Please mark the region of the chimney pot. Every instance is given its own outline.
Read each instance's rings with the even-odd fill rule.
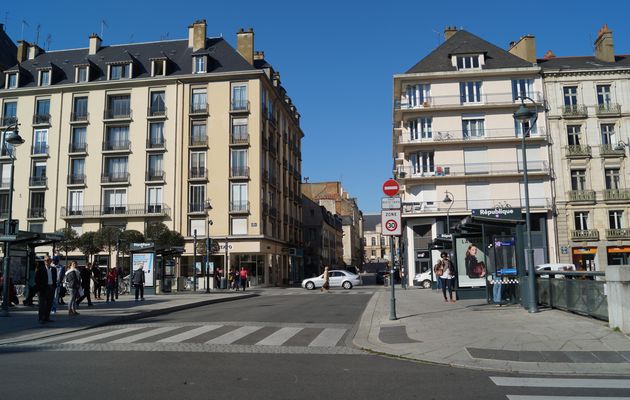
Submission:
[[[188,47],[192,47],[193,52],[198,50],[205,49],[206,45],[206,19],[198,20],[189,26],[189,30]]]
[[[445,41],[450,39],[457,31],[457,28],[454,26],[447,26],[444,31],[444,37]]]
[[[250,64],[253,65],[255,57],[254,56],[254,33],[252,28],[245,32],[242,28],[237,33],[237,50],[242,57]]]
[[[615,55],[614,50],[613,37],[612,32],[605,23],[598,32],[598,35],[594,43],[595,51],[595,57],[600,60],[606,62],[615,62]]]
[[[528,34],[521,37],[518,41],[510,43],[509,53],[514,55],[533,64],[536,63],[536,46],[535,37],[532,35]]]
[[[89,49],[88,54],[91,55],[95,55],[99,50],[101,46],[102,40],[96,33],[92,33],[89,38]]]
[[[17,62],[20,63],[24,62],[28,57],[28,49],[30,45],[29,43],[23,40],[19,40],[18,42],[17,51]]]

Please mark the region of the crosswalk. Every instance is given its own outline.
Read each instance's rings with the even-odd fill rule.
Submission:
[[[348,290],[340,288],[331,288],[330,291],[324,293],[330,296],[330,294],[337,295],[373,295],[376,289],[352,289]],[[291,289],[281,292],[276,292],[272,295],[279,296],[309,295],[322,295],[319,289],[314,290],[300,289]]]
[[[509,391],[520,392],[531,390],[537,392],[531,395],[527,394],[505,394],[508,400],[601,400],[605,399],[610,400],[630,400],[630,379],[579,378],[567,378],[555,377],[547,378],[537,377],[533,378],[519,377],[490,377],[490,379],[496,386],[503,387],[510,387]],[[540,394],[541,391],[556,391],[559,393]],[[576,395],[569,393],[578,393]],[[590,397],[588,394],[594,394]]]
[[[94,328],[25,342],[18,344],[0,346],[0,351],[18,347],[44,351],[66,351],[95,350],[110,351],[123,350],[146,351],[177,351],[236,352],[240,351],[251,352],[264,352],[321,353],[325,354],[338,353],[359,353],[359,351],[347,346],[345,339],[351,329],[351,325],[328,324],[246,323],[227,322],[223,323],[194,323],[155,323],[133,324]]]

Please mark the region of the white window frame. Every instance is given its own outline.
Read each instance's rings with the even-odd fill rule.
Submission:
[[[574,214],[574,218],[575,230],[588,230],[589,222],[589,212],[587,211],[575,211]]]
[[[483,103],[483,85],[482,81],[468,81],[464,82],[460,82],[460,100],[462,104],[479,104]]]
[[[151,213],[161,212],[161,207],[163,203],[163,193],[164,191],[162,186],[147,186],[146,191],[146,203],[147,211]]]
[[[596,84],[596,94],[597,98],[598,106],[609,106],[612,102],[612,84],[608,83],[602,83],[600,84]],[[608,87],[608,91],[601,90]]]
[[[75,69],[75,83],[79,83],[88,82],[89,80],[89,66],[85,65],[81,65],[83,66],[76,66]],[[85,71],[85,74],[84,79],[82,79],[82,71]]]
[[[207,71],[207,56],[203,55],[199,55],[197,56],[193,56],[193,73],[196,74],[206,73]]]
[[[119,209],[126,212],[128,204],[127,189],[125,188],[109,188],[107,189],[103,189],[103,200],[102,198],[103,209],[108,208],[114,208],[114,211],[119,211],[116,209]],[[113,196],[113,202],[110,202],[111,196]]]
[[[166,76],[166,60],[164,59],[158,59],[156,60],[152,60],[151,65],[151,75],[152,77],[161,76]],[[157,68],[155,68],[159,65],[161,65],[162,71],[161,73],[157,73]]]
[[[109,80],[121,80],[130,79],[132,75],[132,62],[126,63],[112,64],[108,65],[108,72]],[[120,76],[114,77],[113,73],[115,68],[121,68]]]
[[[425,105],[429,105],[429,101],[431,96],[431,85],[429,84],[420,83],[420,84],[406,86],[407,103],[409,107],[413,108]]]
[[[415,119],[409,121],[409,127],[410,137],[411,141],[426,139],[430,139],[433,137],[432,132],[432,117],[424,117]]]
[[[579,94],[577,85],[568,85],[563,87],[563,92],[562,90],[563,98],[563,103],[564,107],[577,107],[579,104],[579,100],[578,96]],[[567,100],[571,100],[568,103]]]
[[[14,89],[18,87],[19,85],[19,72],[7,72],[6,75],[5,88],[8,89]],[[11,83],[13,76],[15,79],[12,85],[12,83]]]
[[[612,229],[624,229],[624,211],[622,210],[608,210],[609,228]],[[614,224],[610,222],[613,222],[613,217],[614,219]]]
[[[84,203],[84,189],[73,189],[68,191],[68,202],[67,204],[70,215],[77,215],[83,211]]]
[[[201,237],[206,236],[206,228],[207,222],[205,219],[191,218],[189,221],[189,236],[192,237],[194,236],[194,232],[196,229],[197,238]]]
[[[462,135],[463,139],[476,139],[485,137],[485,116],[462,116]]]
[[[514,101],[519,101],[518,98],[522,96],[526,96],[531,98],[533,95],[534,79],[512,79],[512,92]]]
[[[482,62],[480,54],[471,54],[469,55],[457,55],[453,56],[454,58],[455,67],[459,70],[482,69]]]
[[[614,146],[618,143],[616,137],[616,127],[614,123],[600,123],[600,133],[601,141],[602,145],[610,145]]]
[[[43,69],[38,71],[38,86],[50,86],[51,84],[52,74],[52,70],[50,69]],[[44,81],[44,76],[48,77],[46,81]]]

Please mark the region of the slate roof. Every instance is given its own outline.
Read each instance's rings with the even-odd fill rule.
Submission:
[[[3,28],[3,24],[0,24],[0,72],[8,68],[13,65],[17,62],[16,55],[17,57],[17,47],[11,39],[6,33]]]
[[[405,73],[419,73],[455,71],[457,70],[452,64],[451,59],[451,55],[456,54],[485,53],[485,64],[482,69],[493,69],[527,67],[531,67],[534,65],[526,61],[464,30],[459,30],[452,36]]]
[[[134,62],[134,74],[132,78],[143,78],[151,76],[151,59],[167,57],[167,76],[176,76],[192,74],[192,48],[188,48],[188,40],[178,40],[164,41],[145,43],[102,46],[95,55],[88,55],[88,48],[69,50],[53,51],[40,54],[32,60],[25,60],[19,67],[22,73],[20,79],[20,87],[34,87],[37,83],[37,69],[53,64],[52,85],[74,83],[75,77],[75,65],[90,63],[94,68],[90,68],[90,81],[107,81],[107,64],[130,60]],[[207,72],[216,72],[253,71],[258,69],[251,65],[231,46],[222,38],[209,38],[204,53],[208,55]],[[18,65],[14,65],[11,69],[17,69]]]
[[[376,231],[376,226],[381,223],[381,215],[379,214],[364,214],[363,219],[363,227],[364,231]]]
[[[587,69],[591,70],[599,68],[603,69],[626,68],[630,68],[630,55],[617,55],[614,63],[602,61],[593,56],[561,57],[556,57],[545,59],[537,59],[538,63],[542,68],[543,70],[564,70]]]

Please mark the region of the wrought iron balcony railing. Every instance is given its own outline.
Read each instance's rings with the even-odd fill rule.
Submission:
[[[522,163],[518,162],[489,162],[484,163],[449,164],[447,163],[422,166],[406,166],[398,167],[398,177],[402,179],[428,178],[441,177],[470,176],[484,175],[489,176],[513,175],[523,173]],[[547,162],[542,160],[528,160],[527,165],[529,174],[549,174],[549,167]],[[294,171],[296,179],[301,179],[298,171]]]
[[[397,110],[416,110],[429,109],[458,106],[462,105],[467,106],[475,104],[481,105],[504,104],[518,104],[521,100],[516,100],[513,92],[505,92],[503,93],[488,93],[475,96],[449,95],[445,96],[426,96],[422,101],[410,102],[406,97],[402,97],[400,101],[396,101],[394,108]],[[532,92],[527,95],[538,103],[542,103],[544,98],[540,92]]]
[[[0,126],[5,127],[6,127],[17,124],[18,122],[18,118],[14,116],[8,116],[0,119]]]
[[[250,106],[250,102],[247,100],[241,100],[235,101],[233,100],[230,105],[230,111],[233,112],[249,112]]]
[[[130,150],[130,141],[128,140],[107,140],[102,143],[102,150],[107,151],[125,151]]]
[[[189,146],[207,146],[208,142],[208,137],[205,135],[194,135],[190,137]]]
[[[232,213],[248,213],[250,209],[250,205],[249,201],[232,201],[230,202],[229,211]]]
[[[607,239],[612,240],[626,239],[630,239],[630,229],[628,228],[622,228],[620,229],[606,229],[606,235]]]
[[[89,113],[85,112],[72,112],[71,115],[71,122],[88,122],[89,120]]]
[[[29,180],[29,186],[34,187],[46,187],[47,185],[47,177],[45,176],[31,176]]]
[[[621,144],[615,144],[617,145],[609,144],[602,144],[604,145],[600,145],[600,155],[603,157],[620,157],[625,155],[625,146]]]
[[[566,105],[562,107],[562,113],[563,117],[568,118],[583,118],[587,117],[588,114],[587,107],[586,107],[582,105]]]
[[[596,202],[596,192],[593,190],[570,190],[568,194],[569,201],[574,202]]]
[[[569,145],[565,147],[566,151],[566,157],[573,158],[582,158],[591,157],[591,145]]]
[[[72,153],[82,153],[87,152],[87,143],[83,142],[79,142],[75,143],[74,142],[69,144],[69,152]]]
[[[208,104],[206,103],[192,103],[190,106],[190,114],[208,114]]]
[[[514,128],[504,128],[502,129],[482,129],[474,131],[467,130],[435,131],[425,132],[412,135],[410,131],[406,129],[397,138],[397,144],[419,144],[426,143],[433,144],[436,142],[468,141],[495,140],[521,140],[522,133],[517,132]],[[527,140],[538,139],[547,139],[546,130],[542,127],[537,127],[536,132],[531,132]]]
[[[161,149],[165,148],[165,139],[163,138],[150,138],[146,140],[146,145],[147,149]]]
[[[36,143],[32,145],[31,150],[31,154],[33,155],[46,156],[49,154],[49,146],[45,143]]]
[[[189,169],[189,176],[188,174],[189,179],[203,179],[207,178],[207,168],[193,167]]]
[[[131,119],[132,117],[132,110],[130,109],[105,109],[103,119],[106,120],[115,120],[122,119],[120,120]]]
[[[146,172],[145,179],[147,181],[163,181],[165,178],[165,171],[161,170],[149,170]]]
[[[249,144],[249,134],[247,133],[232,133],[230,136],[230,144],[235,145],[244,145]]]
[[[110,216],[170,216],[170,209],[166,204],[160,203],[155,204],[139,204],[101,205],[86,205],[65,207],[61,207],[61,218],[67,218],[105,217]]]
[[[49,114],[37,114],[33,116],[33,124],[36,125],[49,125],[50,123],[51,115]]]
[[[101,175],[101,183],[128,183],[130,174],[127,172],[108,172],[110,173],[105,173]]]
[[[230,168],[230,177],[233,178],[248,178],[249,176],[249,167],[243,167],[241,166],[235,167],[234,166]]]
[[[599,231],[596,229],[586,229],[584,230],[571,230],[571,240],[576,241],[599,241]]]
[[[147,109],[147,115],[151,117],[161,117],[166,116],[167,111],[167,107],[166,107],[162,105],[153,105]]]
[[[73,185],[78,184],[85,184],[86,179],[86,175],[84,174],[69,174],[67,178],[67,184]]]
[[[620,104],[614,103],[604,103],[600,104],[597,104],[596,109],[596,113],[599,115],[617,115],[621,113],[621,108]]]
[[[603,191],[603,201],[630,201],[630,189],[624,188],[626,189],[607,189]]]
[[[27,210],[27,214],[28,218],[38,219],[42,219],[46,218],[46,210],[47,209],[38,207],[39,208],[28,208]]]

